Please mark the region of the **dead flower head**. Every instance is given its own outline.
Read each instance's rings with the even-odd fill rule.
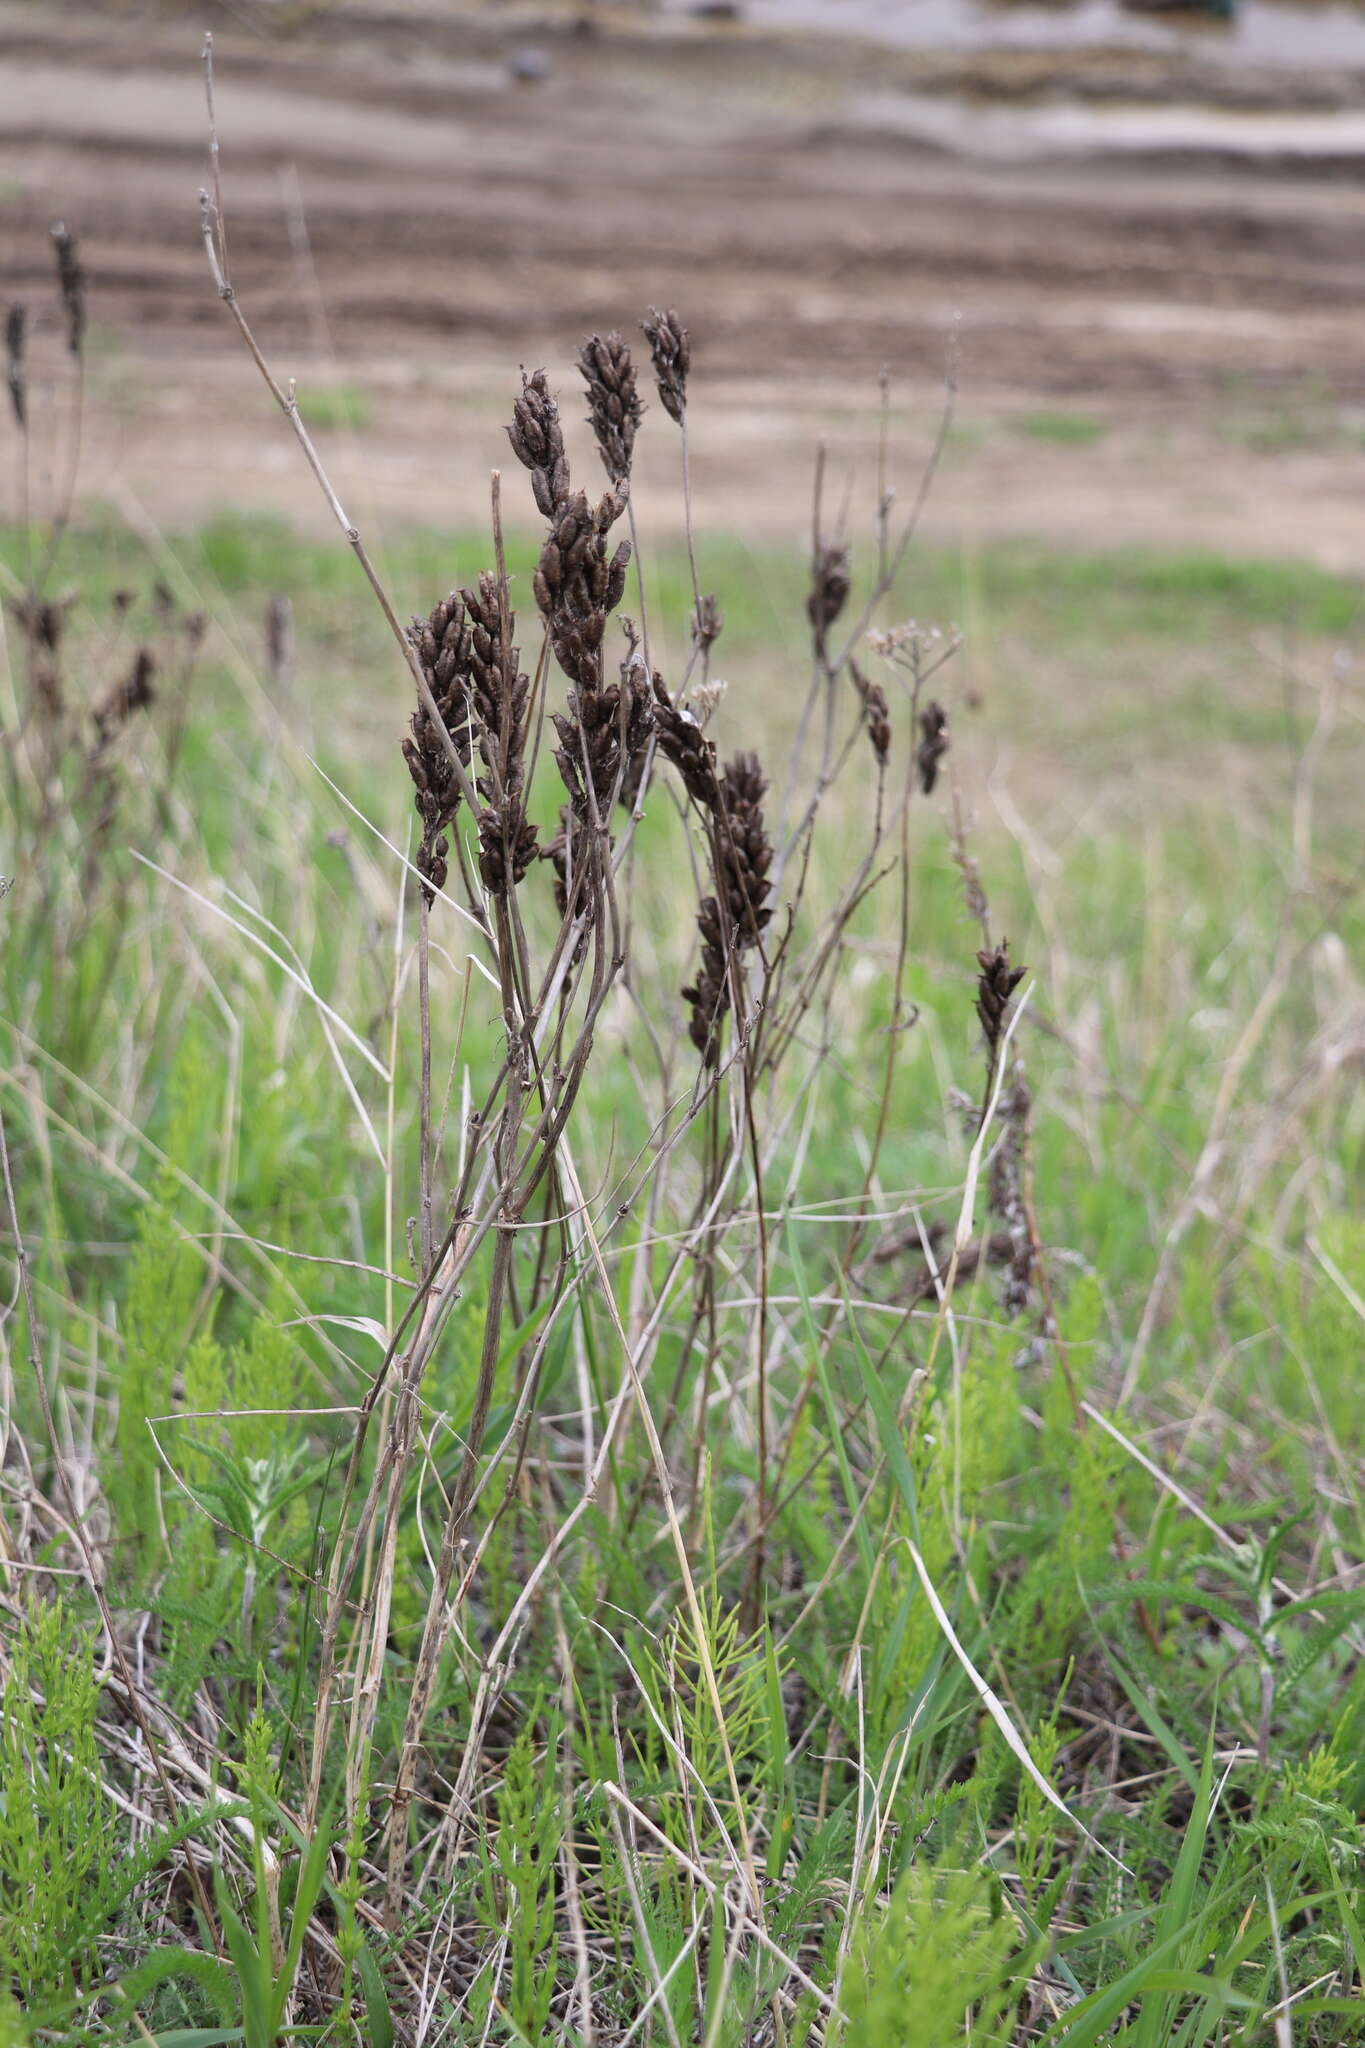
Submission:
[[[1004,939],[995,949],[978,951],[979,974],[976,1009],[993,1058],[997,1050],[1004,1031],[1010,999],[1027,970],[1025,966],[1012,966],[1009,959],[1009,941]]]
[[[531,473],[535,501],[543,516],[553,519],[569,494],[570,477],[557,403],[550,392],[546,373],[542,368],[529,375],[522,371],[522,394],[514,403],[514,419],[507,431],[514,454]]]
[[[685,415],[690,356],[688,331],[673,308],[664,312],[652,307],[640,324],[649,344],[660,400],[671,418],[681,425]]]
[[[634,441],[643,412],[630,350],[620,334],[614,331],[605,337],[594,334],[584,342],[577,359],[587,387],[589,419],[603,464],[612,483],[629,478]]]
[[[921,739],[915,756],[922,790],[926,796],[932,793],[938,777],[939,765],[949,746],[947,714],[942,705],[932,699],[919,715]]]

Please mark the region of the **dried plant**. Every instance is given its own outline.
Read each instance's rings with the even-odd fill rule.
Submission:
[[[707,593],[701,597],[695,609],[691,624],[691,633],[694,645],[704,662],[710,650],[722,633],[724,625],[724,617],[714,593]]]
[[[689,1035],[708,1068],[719,1060],[721,1024],[732,1006],[738,953],[758,945],[772,918],[768,884],[774,854],[762,811],[767,782],[756,754],[740,753],[724,766],[712,810],[713,870],[717,893],[702,900],[697,918],[702,941],[702,960],[698,980],[681,991],[691,1010]]]
[[[546,518],[555,519],[570,490],[569,473],[557,403],[550,392],[546,372],[542,368],[528,376],[522,371],[522,395],[514,404],[514,419],[508,431],[513,452],[531,473],[536,506]]]
[[[75,238],[64,222],[56,222],[51,231],[57,262],[59,286],[66,316],[68,349],[73,356],[81,356],[86,326],[86,281]]]
[[[1005,1029],[1010,999],[1027,971],[1026,967],[1010,965],[1008,939],[991,950],[978,950],[977,957],[979,968],[976,1008],[992,1059],[996,1055]]]
[[[156,673],[156,661],[149,647],[139,647],[128,674],[115,682],[93,707],[92,716],[96,734],[95,751],[100,754],[110,745],[135,713],[146,709],[153,703],[155,695],[153,680]]]
[[[856,661],[850,658],[849,667],[850,677],[863,706],[869,737],[875,757],[880,765],[884,766],[889,754],[892,735],[887,697],[881,685],[870,680]]]
[[[602,643],[609,615],[622,601],[631,548],[624,540],[612,551],[609,540],[610,529],[625,509],[626,497],[619,489],[604,496],[594,508],[581,490],[561,502],[534,576],[533,585],[537,603],[546,621],[555,658],[572,683],[591,694],[602,686]]]
[[[812,626],[818,651],[823,655],[827,645],[828,630],[842,614],[850,594],[849,549],[840,543],[817,542],[813,561],[811,586],[807,602],[807,614]]]
[[[579,366],[587,387],[589,419],[607,476],[613,483],[629,480],[635,435],[643,413],[630,350],[619,333],[614,332],[604,337],[594,334],[585,341],[579,353]]]
[[[470,762],[473,735],[469,672],[473,635],[462,596],[453,592],[434,606],[426,619],[414,618],[409,636],[437,712],[435,720],[420,700],[401,746],[416,791],[415,806],[422,821],[422,837],[417,859],[428,902],[446,885],[449,848],[448,833],[468,781],[458,772]]]
[[[480,875],[493,894],[504,894],[522,881],[538,851],[536,830],[525,812],[526,751],[531,692],[528,676],[521,670],[519,650],[511,641],[516,619],[510,609],[505,574],[484,571],[477,587],[461,593],[471,630],[470,679],[483,770],[475,784],[485,806],[479,817]]]
[[[949,743],[947,714],[942,705],[932,699],[919,714],[920,742],[916,752],[916,762],[923,794],[929,796],[936,785],[941,761],[948,750]]]
[[[685,418],[690,355],[688,329],[683,326],[675,309],[662,312],[652,307],[640,324],[649,344],[659,396],[665,410],[675,422],[682,424]]]
[[[22,432],[27,428],[27,395],[25,362],[27,315],[25,305],[17,302],[10,307],[6,319],[6,347],[7,385],[15,421]]]
[[[707,739],[695,714],[688,707],[676,705],[658,673],[653,678],[656,725],[660,750],[676,769],[688,793],[705,812],[713,812],[720,801],[714,743]]]

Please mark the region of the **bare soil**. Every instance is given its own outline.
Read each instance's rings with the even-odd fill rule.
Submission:
[[[1093,546],[1139,543],[1306,556],[1343,570],[1360,561],[1365,480],[1365,97],[1353,72],[1241,65],[1192,48],[913,49],[597,7],[588,15],[503,5],[470,12],[430,0],[196,9],[18,5],[0,3],[0,219],[3,296],[30,303],[36,380],[52,383],[51,423],[64,373],[46,227],[61,216],[79,233],[89,270],[94,345],[81,488],[164,530],[233,503],[325,518],[283,422],[273,417],[207,277],[196,200],[207,173],[198,30],[213,21],[231,274],[277,370],[309,394],[341,385],[360,415],[320,434],[355,517],[465,524],[480,516],[519,364],[548,364],[572,393],[572,352],[586,330],[631,325],[648,303],[677,303],[695,335],[695,467],[700,516],[732,532],[801,533],[817,437],[854,462],[862,506],[872,498],[878,368],[892,367],[904,488],[932,438],[950,356],[959,382],[957,423],[926,519],[939,538],[1024,533]],[[648,512],[673,518],[676,441],[653,407],[640,487]],[[44,446],[59,473],[65,457],[55,423]]]

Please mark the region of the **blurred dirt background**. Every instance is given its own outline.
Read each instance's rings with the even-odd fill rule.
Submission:
[[[1357,566],[1365,527],[1365,19],[1348,6],[1244,4],[1235,20],[1129,13],[1105,0],[1041,9],[936,0],[758,0],[734,19],[677,6],[364,4],[92,5],[0,4],[0,217],[3,296],[29,302],[37,382],[64,378],[47,225],[61,216],[78,232],[91,279],[92,359],[81,489],[146,523],[173,528],[229,503],[281,510],[315,527],[327,516],[213,293],[199,240],[198,191],[207,178],[200,34],[212,28],[232,278],[280,376],[293,376],[357,517],[467,525],[481,517],[520,363],[549,365],[578,415],[571,355],[590,328],[629,327],[649,303],[677,303],[694,334],[695,475],[700,515],[713,527],[777,536],[805,530],[815,440],[827,434],[864,512],[872,499],[878,368],[890,366],[900,472],[908,484],[933,437],[950,356],[957,364],[957,415],[926,520],[940,538],[1026,533],[1066,543],[1199,546]],[[649,517],[674,518],[676,447],[655,406],[639,486]],[[69,453],[55,427],[45,457],[59,473]]]

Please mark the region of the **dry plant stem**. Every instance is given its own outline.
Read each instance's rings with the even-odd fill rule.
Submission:
[[[893,586],[907,556],[944,453],[956,406],[957,382],[956,343],[950,350],[945,379],[944,400],[934,441],[922,472],[914,503],[894,548],[879,566],[878,577],[854,623],[841,650],[832,662],[833,671],[838,674],[861,642],[875,616],[877,607]]]
[[[469,1516],[496,1375],[508,1281],[516,1232],[535,1182],[518,1186],[516,1151],[527,1087],[526,1045],[533,1034],[523,1026],[514,971],[515,949],[508,909],[508,891],[494,898],[496,944],[508,1047],[505,1092],[494,1162],[508,1191],[496,1229],[475,1401],[454,1496],[446,1520],[415,1670],[391,1802],[388,1835],[387,1924],[397,1927],[407,1851],[407,1827],[417,1756],[441,1658],[454,1618],[448,1597]],[[543,1141],[542,1162],[552,1150],[557,1132]]]
[[[811,724],[820,695],[822,683],[832,681],[818,632],[814,637],[810,678],[789,757],[787,780],[779,815],[784,841],[778,869],[779,874],[789,851],[798,838],[801,826],[788,833],[786,829],[807,744]],[[827,443],[822,439],[817,446],[812,492],[811,543],[811,572],[813,581],[820,553],[824,481],[828,451]],[[805,817],[810,815],[809,805]]]
[[[700,628],[703,616],[701,592],[696,558],[692,495],[690,480],[690,456],[688,426],[688,407],[683,403],[679,421],[685,538],[693,597],[693,617],[695,625]],[[710,651],[703,644],[702,659],[703,680],[706,676]],[[695,650],[688,664],[689,672],[696,655]]]
[[[180,1807],[143,1707],[104,1590],[80,1505],[63,1457],[38,1343],[38,1325],[28,1266],[28,1258],[17,1211],[4,1119],[0,1111],[0,1162],[19,1285],[28,1326],[29,1356],[55,1473],[67,1503],[68,1523],[80,1549],[87,1582],[98,1609],[130,1710],[144,1741],[172,1823],[179,1823]],[[187,1851],[186,1865],[199,1910],[220,1957],[224,1953],[217,1925],[195,1857]]]
[[[418,886],[418,993],[420,1050],[419,1089],[419,1237],[421,1271],[430,1271],[433,1255],[433,1169],[431,1122],[431,1042],[429,964],[429,921],[430,907],[425,887]]]
[[[423,707],[442,741],[458,786],[473,815],[480,807],[434,700],[417,655],[399,621],[360,534],[343,507],[304,424],[292,385],[286,393],[276,380],[245,317],[227,273],[225,223],[217,184],[218,146],[213,104],[212,36],[205,35],[203,60],[210,121],[210,145],[215,177],[215,197],[200,193],[201,234],[216,290],[232,316],[245,345],[274,400],[290,424],[318,484],[366,578],[413,678]]]

